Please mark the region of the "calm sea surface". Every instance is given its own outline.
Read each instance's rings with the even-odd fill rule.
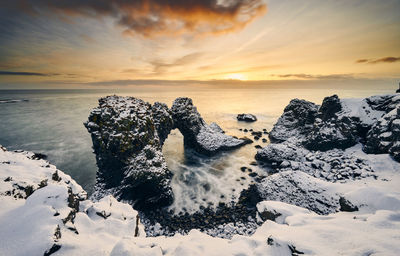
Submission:
[[[257,130],[270,129],[292,98],[306,99],[320,104],[323,98],[336,93],[341,97],[364,97],[377,94],[393,93],[392,90],[385,89],[367,90],[356,89],[296,88],[234,89],[190,88],[175,87],[168,88],[138,87],[129,89],[116,90],[0,90],[0,99],[26,100],[13,103],[0,103],[0,144],[11,150],[22,149],[46,154],[50,162],[70,175],[91,194],[97,169],[90,136],[83,125],[87,118],[91,109],[97,106],[98,98],[112,94],[137,97],[152,103],[156,101],[163,102],[171,106],[174,99],[181,96],[191,97],[206,122],[217,122],[229,135],[246,136],[238,128],[244,128]],[[256,152],[255,145],[266,145],[261,140],[234,151],[223,153],[211,158],[204,158],[191,154],[185,154],[183,147],[183,136],[175,129],[169,136],[163,149],[169,167],[174,174],[173,188],[176,199],[172,208],[179,212],[184,208],[188,211],[194,211],[201,205],[209,205],[224,201],[236,200],[241,189],[246,187],[253,181],[247,174],[240,171],[240,166],[247,166],[262,175],[266,170],[249,165]],[[237,122],[235,116],[239,113],[253,113],[258,117],[258,121],[252,124]]]

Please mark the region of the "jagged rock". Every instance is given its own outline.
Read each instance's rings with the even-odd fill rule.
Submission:
[[[100,198],[107,194],[111,194],[120,199],[128,201],[137,209],[150,209],[169,205],[173,200],[173,196],[170,181],[172,174],[168,169],[162,153],[162,145],[173,124],[168,108],[163,104],[157,103],[152,106],[144,101],[131,97],[108,96],[99,100],[99,107],[92,110],[85,125],[92,137],[94,151],[99,169],[97,175],[94,197]]]
[[[378,95],[369,97],[365,99],[369,106],[374,110],[379,111],[383,111],[384,113],[388,113],[394,109],[396,108],[396,106],[400,104],[400,96],[395,94],[391,94],[387,95]]]
[[[157,132],[158,136],[160,140],[160,145],[162,146],[163,145],[165,140],[168,136],[171,130],[174,129],[174,123],[172,118],[172,114],[170,110],[166,104],[158,102],[155,102],[152,106],[152,113],[153,119]]]
[[[256,184],[260,197],[265,200],[279,201],[305,208],[320,214],[329,214],[337,211],[339,207],[339,196],[331,193],[325,188],[323,182],[303,172],[295,171],[286,171],[269,176],[263,179],[260,183]]]
[[[177,98],[174,102],[171,109],[173,118],[175,125],[180,131],[184,137],[184,142],[185,146],[195,149],[197,152],[208,155],[212,155],[220,151],[234,149],[249,143],[249,139],[238,139],[223,133],[213,125],[211,126],[206,123],[197,110],[190,98]]]
[[[318,111],[314,124],[314,126],[304,143],[307,148],[313,150],[320,150],[324,151],[336,148],[344,149],[352,146],[356,144],[359,137],[358,134],[358,123],[360,122],[359,118],[354,117],[350,117],[346,115],[337,115],[343,109],[337,94],[324,99],[322,104]]]
[[[240,121],[249,122],[253,122],[257,121],[257,120],[256,116],[252,114],[248,114],[242,113],[243,114],[238,114],[237,116],[237,120]]]
[[[367,153],[379,154],[384,153],[388,153],[393,156],[396,161],[400,162],[400,104],[398,104],[398,107],[394,109],[382,117],[379,121],[374,124],[370,130],[367,135],[367,141],[363,149]]]
[[[274,142],[282,142],[294,136],[301,137],[305,135],[311,131],[318,109],[318,105],[308,101],[296,99],[293,99],[285,109],[283,114],[278,120],[269,134],[269,138]]]

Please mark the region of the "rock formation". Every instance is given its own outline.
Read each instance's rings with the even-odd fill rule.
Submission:
[[[365,143],[364,151],[370,153],[389,153],[396,159],[398,159],[399,151],[397,129],[397,122],[398,118],[396,110],[400,105],[400,96],[392,95],[373,96],[365,99],[339,99],[338,95],[333,95],[324,99],[320,107],[310,102],[296,99],[291,101],[278,121],[274,126],[269,135],[272,142],[277,143],[287,142],[279,147],[286,147],[290,144],[296,147],[305,148],[312,151],[326,151],[336,149],[345,149],[354,145],[359,142]],[[273,162],[273,155],[276,150],[275,146],[270,145],[257,154],[256,158],[262,161]],[[276,157],[284,158],[287,155],[283,154]]]
[[[400,162],[400,106],[394,109],[382,117],[379,121],[374,124],[370,130],[367,135],[368,138],[367,142],[363,148],[365,152],[375,154],[388,153],[392,155],[394,159]]]
[[[91,134],[98,167],[99,167],[94,197],[101,197],[105,194],[113,194],[117,199],[129,201],[137,209],[151,209],[157,207],[169,205],[174,200],[170,184],[172,174],[168,169],[162,153],[162,145],[173,124],[168,108],[164,104],[157,103],[152,106],[144,101],[131,97],[108,96],[99,100],[99,107],[93,109],[85,126]]]
[[[184,137],[184,142],[185,146],[195,149],[198,152],[207,155],[212,155],[220,151],[234,149],[251,142],[247,139],[240,139],[224,134],[222,130],[214,125],[208,125],[200,115],[190,98],[177,98],[174,102],[171,109],[173,118],[176,128],[178,128]]]
[[[315,119],[318,109],[318,105],[308,101],[296,99],[293,99],[285,109],[283,114],[278,120],[269,134],[269,137],[272,142],[282,142],[292,137],[296,137],[301,138],[308,134],[312,130]]]
[[[252,114],[248,114],[242,113],[243,114],[238,114],[237,116],[237,120],[240,121],[249,122],[253,122],[257,121],[257,120],[256,116]]]
[[[190,98],[179,98],[175,100],[170,110],[165,104],[157,102],[152,105],[139,99],[128,97],[108,96],[99,100],[99,107],[93,109],[85,125],[91,135],[98,168],[94,197],[100,198],[107,194],[113,194],[117,199],[129,201],[136,209],[149,210],[170,205],[174,199],[170,185],[172,174],[168,169],[162,151],[162,147],[171,130],[178,128],[184,137],[185,146],[190,147],[203,154],[211,155],[223,150],[230,150],[250,142],[245,139],[239,139],[226,135],[222,129],[215,123],[208,125],[200,115]]]
[[[264,179],[256,185],[262,200],[270,200],[283,202],[305,208],[320,214],[329,214],[338,211],[340,207],[339,202],[340,197],[337,195],[329,192],[323,182],[308,175],[303,172],[285,171],[287,172],[281,172]]]

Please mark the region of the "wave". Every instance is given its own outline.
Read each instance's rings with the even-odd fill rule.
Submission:
[[[27,102],[30,100],[26,99],[0,99],[0,104],[3,103],[14,103],[23,102]]]

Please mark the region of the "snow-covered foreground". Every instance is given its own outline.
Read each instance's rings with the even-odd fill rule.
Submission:
[[[303,208],[276,201],[264,201],[256,205],[261,217],[264,212],[275,213],[276,221],[266,220],[251,237],[236,235],[231,240],[212,237],[194,229],[187,235],[178,234],[172,237],[146,237],[135,211],[127,204],[120,203],[110,196],[104,198],[97,203],[86,199],[86,194],[76,182],[45,160],[34,160],[35,154],[27,152],[10,152],[0,148],[0,255],[164,255],[296,255],[302,253],[309,255],[397,255],[400,250],[400,164],[394,161],[387,155],[368,155],[362,152],[359,144],[345,151],[367,159],[378,178],[371,177],[342,184],[317,180],[329,192],[343,195],[353,203],[359,206],[359,212],[340,212],[323,216],[317,214]]]

